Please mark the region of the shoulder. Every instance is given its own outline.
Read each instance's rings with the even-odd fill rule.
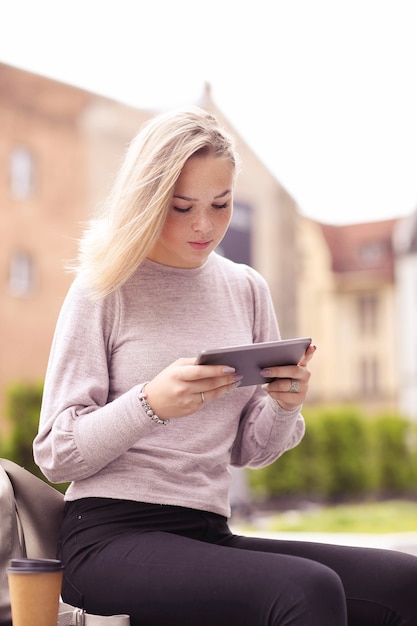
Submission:
[[[215,255],[212,265],[212,273],[218,277],[212,281],[215,286],[218,300],[222,301],[226,298],[232,299],[236,308],[241,312],[246,311],[246,314],[251,321],[252,335],[254,342],[273,340],[279,337],[277,321],[269,287],[263,276],[256,270],[248,265],[236,263],[226,258]]]
[[[94,297],[90,289],[84,285],[81,279],[78,276],[71,284],[65,297],[61,311],[61,316],[76,316],[80,318],[84,318],[86,322],[91,319],[106,318],[117,310],[119,297],[117,290],[109,295],[102,297]]]
[[[260,273],[252,267],[247,265],[235,262],[214,252],[211,266],[214,271],[221,272],[224,276],[230,280],[235,280],[237,283],[251,285],[255,287],[268,290],[269,289],[266,281]]]

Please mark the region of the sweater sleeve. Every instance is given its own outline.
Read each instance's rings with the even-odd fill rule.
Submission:
[[[302,440],[305,430],[305,423],[300,411],[301,407],[288,411],[284,409],[273,399],[267,394],[263,390],[256,392],[243,413],[232,451],[231,464],[240,467],[258,468],[268,465],[276,460],[286,451],[296,446]]]
[[[86,478],[94,474],[124,452],[152,427],[150,420],[146,419],[138,400],[138,384],[113,401],[108,402],[109,384],[108,364],[110,360],[112,343],[118,329],[118,307],[117,294],[99,302],[92,301],[75,284],[70,289],[59,316],[50,355],[45,381],[38,436],[34,440],[34,458],[48,479],[58,483]]]
[[[236,438],[231,452],[231,465],[246,466],[254,468],[265,466],[271,463],[281,456],[284,452],[296,446],[304,436],[305,428],[305,423],[301,413],[301,405],[290,411],[284,409],[259,386],[254,388],[254,392],[242,413]],[[253,270],[250,270],[254,311],[253,342],[273,341],[281,338],[277,320],[268,285],[264,279]]]

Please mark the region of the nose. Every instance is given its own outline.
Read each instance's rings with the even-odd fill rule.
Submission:
[[[196,232],[201,232],[206,234],[211,231],[212,227],[212,221],[208,210],[202,209],[195,213],[193,222],[192,223],[192,229]]]

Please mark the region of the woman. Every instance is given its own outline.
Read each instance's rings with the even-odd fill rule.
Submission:
[[[232,213],[236,160],[232,142],[210,114],[194,107],[156,117],[145,125],[131,145],[101,216],[92,222],[81,243],[77,275],[59,317],[46,377],[39,432],[34,444],[35,460],[53,483],[70,481],[58,554],[65,564],[63,599],[96,614],[130,613],[132,626],[275,626],[416,625],[417,615],[413,589],[417,574],[417,559],[397,553],[234,536],[228,528],[230,467],[261,467],[272,462],[302,439],[305,425],[300,410],[306,396],[310,375],[308,364],[316,348],[311,345],[297,366],[273,367],[263,374],[277,379],[263,386],[239,387],[240,373],[227,366],[195,365],[196,354],[208,347],[277,340],[279,333],[267,285],[255,270],[229,261],[213,252],[226,232]]]

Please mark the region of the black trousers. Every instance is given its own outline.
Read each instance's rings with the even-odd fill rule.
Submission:
[[[97,614],[129,613],[133,626],[417,626],[417,557],[387,550],[345,547],[309,542],[297,542],[244,537],[232,534],[224,517],[211,513],[183,508],[100,498],[87,498],[66,504],[59,550],[65,569],[62,597],[65,601]]]

